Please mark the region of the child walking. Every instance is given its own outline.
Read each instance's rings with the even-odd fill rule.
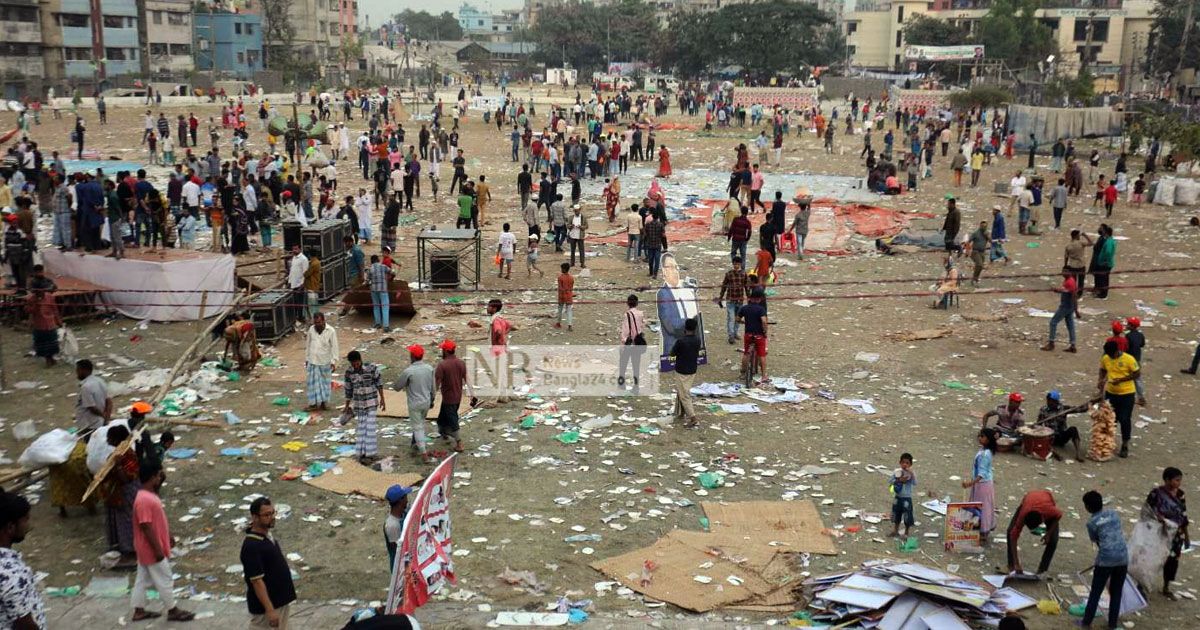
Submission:
[[[502,229],[503,230],[499,238],[497,249],[497,255],[500,261],[498,276],[511,279],[512,264],[515,253],[516,241],[515,235],[511,232],[509,223],[504,223]]]
[[[915,473],[912,469],[913,459],[912,455],[908,453],[902,453],[899,462],[900,468],[895,471],[891,479],[891,483],[894,496],[892,511],[893,532],[889,536],[894,537],[900,536],[899,529],[902,518],[904,523],[904,536],[907,537],[910,529],[914,524],[913,507],[913,494],[916,478]]]
[[[537,263],[539,256],[540,236],[537,234],[530,234],[528,238],[527,249],[527,277],[531,277],[533,271],[537,270],[540,278],[544,276],[544,272],[538,268]]]
[[[558,299],[557,312],[557,321],[554,328],[561,328],[565,312],[565,317],[568,331],[572,331],[573,315],[573,296],[574,278],[569,272],[571,267],[570,263],[565,262],[561,264],[561,272],[557,279],[557,295]]]

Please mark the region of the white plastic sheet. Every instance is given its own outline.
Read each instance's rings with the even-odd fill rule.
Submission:
[[[52,274],[76,278],[115,290],[102,293],[103,302],[122,314],[133,318],[160,321],[194,321],[200,318],[200,304],[203,292],[208,291],[204,317],[216,315],[235,299],[235,258],[230,255],[212,255],[194,259],[159,262],[127,259],[118,260],[98,255],[67,254],[54,249],[44,251],[46,270]]]
[[[22,467],[29,469],[64,463],[68,460],[77,440],[74,435],[64,429],[53,429],[37,438],[19,457],[18,462]]]
[[[1147,590],[1152,592],[1158,589],[1162,576],[1162,569],[1169,554],[1172,540],[1176,529],[1175,525],[1169,522],[1164,525],[1152,520],[1141,520],[1134,527],[1129,540],[1129,575]]]

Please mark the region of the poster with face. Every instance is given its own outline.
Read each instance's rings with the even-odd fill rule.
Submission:
[[[663,283],[657,294],[657,304],[658,316],[661,327],[662,349],[660,355],[660,372],[674,371],[674,358],[670,355],[675,341],[685,335],[685,322],[692,318],[697,320],[696,334],[700,342],[699,364],[707,364],[703,319],[697,290],[684,284],[674,254],[668,252],[661,254],[661,271]]]
[[[452,455],[437,466],[416,493],[404,522],[393,569],[386,608],[389,613],[410,614],[425,603],[448,582],[452,584],[456,581],[452,559],[452,546],[449,492],[456,455]]]

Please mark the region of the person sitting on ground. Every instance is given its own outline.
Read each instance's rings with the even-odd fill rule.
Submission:
[[[1075,451],[1075,460],[1083,461],[1081,450],[1081,441],[1078,429],[1068,424],[1067,417],[1071,414],[1087,411],[1089,404],[1087,403],[1073,407],[1065,407],[1061,400],[1061,393],[1057,390],[1053,390],[1047,393],[1045,405],[1039,411],[1036,424],[1048,427],[1054,430],[1053,441],[1054,448],[1062,448],[1068,443],[1073,443]],[[1052,453],[1053,457],[1058,458],[1057,453]]]
[[[954,257],[947,255],[944,260],[944,265],[945,273],[935,289],[935,299],[930,308],[948,308],[951,296],[958,291],[959,274]],[[890,248],[885,243],[883,253],[887,254],[891,254]],[[880,247],[881,241],[877,239],[877,247]]]
[[[1008,395],[1007,402],[987,412],[982,417],[982,428],[987,428],[988,420],[993,417],[997,418],[996,429],[1005,437],[1020,439],[1020,435],[1018,431],[1024,423],[1024,411],[1021,406],[1023,401],[1023,396],[1017,392],[1013,392]]]

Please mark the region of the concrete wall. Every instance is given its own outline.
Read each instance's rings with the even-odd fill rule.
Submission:
[[[845,98],[848,94],[852,93],[863,99],[870,97],[876,100],[887,90],[887,82],[879,79],[872,79],[845,77],[823,77],[821,82],[823,90],[822,97],[826,100],[834,101]]]

